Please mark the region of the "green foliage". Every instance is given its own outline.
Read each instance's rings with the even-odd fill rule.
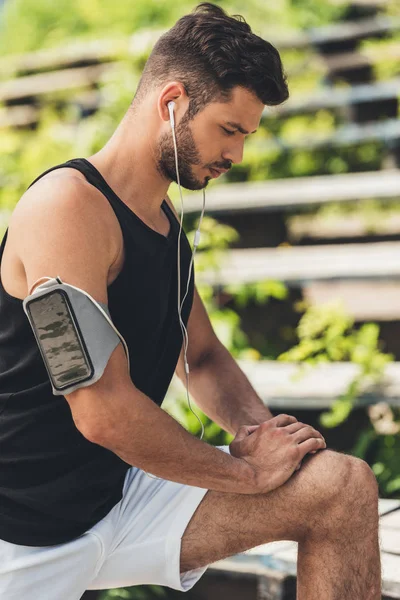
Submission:
[[[35,131],[6,129],[2,130],[2,143],[0,147],[0,209],[12,210],[29,185],[40,173],[54,165],[75,157],[87,156],[98,151],[112,135],[127,109],[133,97],[139,76],[132,69],[131,60],[119,62],[118,68],[108,80],[100,85],[103,101],[102,107],[96,113],[81,120],[76,106],[66,104],[62,109],[50,103],[40,110],[40,121]]]
[[[99,600],[156,600],[169,597],[168,591],[161,586],[149,585],[147,586],[138,586],[127,588],[121,588],[109,590],[102,592]]]
[[[4,55],[60,46],[71,40],[114,39],[120,53],[119,67],[109,80],[98,85],[103,104],[96,114],[81,120],[76,107],[68,102],[75,94],[47,94],[40,109],[40,123],[34,132],[2,129],[0,151],[0,211],[11,211],[30,183],[44,170],[70,158],[94,154],[110,138],[133,98],[142,69],[148,54],[148,47],[133,57],[128,57],[129,36],[143,28],[167,28],[198,3],[181,0],[171,4],[157,0],[126,0],[112,4],[106,0],[57,0],[14,0],[6,3],[2,15],[0,53]],[[327,139],[344,120],[332,111],[321,110],[312,115],[281,118],[271,108],[270,116],[262,122],[258,132],[246,146],[243,162],[235,166],[225,177],[225,181],[263,181],[267,179],[372,170],[381,168],[385,147],[383,142],[366,142],[350,146],[290,150],[284,145],[303,140],[305,136]],[[297,331],[298,343],[278,359],[296,361],[305,369],[324,362],[350,361],[358,365],[358,373],[345,392],[321,418],[321,425],[335,428],[347,418],[365,384],[380,382],[385,366],[393,357],[382,352],[379,346],[379,327],[372,322],[356,329],[352,320],[337,304],[319,308],[308,308],[300,320]],[[250,345],[235,308],[242,309],[251,302],[266,306],[270,299],[287,300],[289,291],[282,282],[263,281],[252,284],[223,286],[216,298],[211,286],[197,285],[217,336],[235,358],[261,359],[260,353]],[[329,1],[297,0],[269,3],[258,0],[214,0],[231,14],[243,14],[256,33],[272,41],[288,31],[318,26],[338,20],[347,9],[348,2],[334,3]],[[371,426],[358,435],[352,453],[371,464],[379,483],[382,495],[393,495],[400,492],[400,437],[396,428],[400,421],[399,410],[393,410],[389,419],[386,409],[386,430],[371,410]],[[324,75],[323,65],[311,50],[289,49],[282,50],[283,64],[289,75],[290,94],[315,93]],[[201,242],[196,258],[196,272],[212,268],[218,269],[223,252],[238,239],[238,232],[206,215],[201,224]],[[399,74],[398,60],[390,55],[391,44],[398,44],[398,35],[389,39],[363,43],[362,49],[369,53],[382,52],[383,59],[377,59],[375,69],[379,78],[387,78]],[[171,592],[157,586],[140,586],[103,592],[100,600],[153,600],[172,597]],[[200,436],[201,426],[189,407],[185,391],[162,406],[194,435]],[[214,445],[229,444],[233,437],[222,430],[196,407],[192,407],[205,426],[204,440]],[[192,246],[197,221],[185,218],[185,230]],[[175,205],[179,199],[177,186],[171,185],[170,193]],[[229,309],[218,301],[224,296],[234,301]],[[282,328],[282,336],[290,337],[289,328]],[[14,66],[2,75],[12,78]],[[336,205],[336,210],[350,210],[350,206]],[[0,231],[6,224],[0,220]],[[382,211],[382,203],[376,209]]]
[[[201,422],[204,427],[204,434],[202,438],[204,441],[215,446],[218,445],[227,445],[232,441],[233,436],[222,429],[205,414],[193,401],[189,396],[189,401],[185,391],[177,394],[172,398],[166,399],[163,403],[163,409],[182,425],[188,431],[193,435],[200,438],[202,431]],[[190,372],[189,374],[189,393],[190,391]]]
[[[379,326],[374,323],[363,324],[359,329],[355,329],[353,319],[348,316],[339,302],[333,302],[319,307],[309,307],[300,320],[297,330],[299,343],[288,351],[279,356],[277,360],[298,362],[300,367],[293,379],[298,380],[313,366],[323,363],[341,361],[349,361],[358,366],[358,371],[343,394],[335,400],[329,411],[322,413],[320,423],[323,427],[332,428],[339,426],[347,419],[358,398],[366,386],[379,387],[383,382],[384,371],[387,364],[393,360],[393,355],[384,353],[379,348]],[[400,465],[398,459],[400,448],[400,408],[390,408],[387,403],[382,402],[368,408],[371,423],[367,428],[360,432],[350,453],[366,461],[372,468],[378,481],[380,497],[400,497]]]
[[[232,309],[226,307],[220,308],[212,286],[202,283],[197,283],[197,288],[204,304],[217,337],[236,359],[261,360],[260,352],[250,346],[248,338],[241,327],[241,320],[238,314]],[[198,417],[204,426],[204,435],[202,439],[213,445],[226,445],[232,441],[233,436],[223,430],[195,405],[191,401],[184,389],[183,393],[167,397],[163,404],[164,409],[194,435],[200,437],[202,429]],[[206,270],[217,269],[220,263],[221,251],[225,251],[231,242],[238,238],[238,234],[232,227],[220,224],[211,217],[204,217],[201,226],[201,237],[198,251],[195,259],[196,273]],[[220,293],[228,295],[236,306],[243,307],[252,300],[257,304],[265,305],[272,298],[283,300],[287,298],[288,292],[287,288],[283,283],[276,281],[261,281],[253,284],[229,284],[223,286]],[[190,243],[193,244],[195,230],[199,224],[197,219],[192,229],[186,233]],[[190,373],[189,375],[189,393],[190,391]]]
[[[369,412],[371,419],[371,425],[359,435],[355,444],[352,450],[353,455],[363,459],[370,464],[379,484],[379,492],[381,497],[396,498],[400,498],[400,471],[398,458],[400,450],[400,408],[391,408],[385,403],[380,403],[369,408]]]
[[[26,52],[38,49],[55,47],[68,39],[93,39],[118,37],[131,34],[141,28],[158,27],[171,27],[179,17],[189,12],[199,3],[186,0],[176,0],[173,4],[157,0],[127,0],[111,3],[107,0],[57,0],[15,0],[5,3],[2,12],[2,34],[0,38],[0,55]],[[214,0],[215,4],[222,6],[230,14],[241,14],[249,21],[256,33],[274,37],[281,32],[298,28],[316,26],[338,19],[344,13],[346,5],[336,6],[327,0],[316,3],[311,0],[294,0],[285,2],[265,3],[258,0],[248,0],[245,4],[238,0]]]
[[[204,304],[217,337],[236,359],[260,360],[261,356],[259,352],[250,346],[248,338],[241,327],[241,320],[238,314],[232,309],[218,306],[218,298],[215,294],[211,285],[197,282],[197,288]],[[202,430],[200,420],[204,426],[204,440],[213,445],[222,445],[229,444],[234,436],[224,431],[196,406],[192,406],[198,417],[191,410],[192,403],[185,390],[182,394],[167,397],[163,404],[164,409],[194,435],[199,437]],[[198,252],[195,260],[196,274],[203,270],[217,269],[220,262],[221,250],[225,250],[231,242],[237,239],[238,233],[231,227],[220,224],[210,217],[204,217],[201,226],[202,233]],[[252,300],[257,304],[266,304],[271,297],[281,300],[287,298],[288,290],[283,283],[275,281],[262,281],[252,284],[224,285],[221,290],[221,294],[227,294],[236,306],[243,307]],[[187,234],[189,241],[193,243],[194,234],[198,224],[197,220],[193,227]],[[190,391],[190,373],[189,375],[189,393]]]
[[[282,282],[269,280],[245,284],[231,284],[224,286],[224,291],[225,291],[233,296],[235,305],[240,308],[244,308],[252,300],[259,304],[266,304],[271,297],[280,300],[285,300],[288,296],[288,290],[286,285]]]
[[[320,418],[321,425],[328,428],[336,427],[347,419],[357,399],[366,383],[377,383],[383,377],[385,366],[394,359],[393,355],[383,353],[379,348],[379,326],[373,322],[362,325],[359,329],[354,329],[354,320],[344,312],[342,302],[332,302],[321,306],[309,307],[300,320],[297,331],[299,339],[299,343],[291,349],[279,356],[278,360],[301,363],[302,367],[297,376],[304,374],[307,366],[340,361],[349,361],[359,366],[357,375],[350,383],[345,393],[334,402],[330,410],[322,414]]]
[[[376,170],[380,169],[386,152],[384,141],[374,140],[370,141],[366,140],[356,144],[332,144],[331,139],[338,127],[346,123],[333,112],[321,109],[314,113],[290,116],[281,118],[272,111],[262,119],[258,132],[246,141],[243,161],[226,174],[226,180],[230,182],[249,181],[263,181],[267,179],[284,178]],[[314,141],[320,141],[322,146],[313,147]],[[309,147],[303,142],[310,140]],[[302,143],[302,147],[295,146]]]
[[[363,41],[360,47],[362,52],[372,59],[374,67],[374,75],[377,80],[383,80],[390,79],[399,75],[400,73],[399,51],[400,41],[400,33],[394,31],[394,33],[382,39],[368,39]]]
[[[3,30],[0,42],[0,54],[22,53],[38,49],[50,48],[59,45],[65,40],[74,38],[84,40],[105,37],[109,38],[129,35],[141,28],[160,26],[170,27],[175,20],[192,8],[192,3],[187,0],[176,0],[172,5],[158,0],[147,1],[127,0],[111,3],[106,0],[59,0],[55,3],[51,0],[14,0],[5,4],[2,17],[4,21]],[[18,30],[18,36],[13,34]]]
[[[323,227],[326,225],[336,225],[336,232],[345,217],[359,226],[360,235],[375,235],[393,231],[393,223],[395,218],[399,215],[400,209],[400,205],[398,200],[369,198],[360,201],[338,202],[327,203],[321,206],[314,206],[304,207],[292,214],[288,214],[286,222],[289,229],[295,230],[299,227],[312,225],[314,231],[318,230],[319,226]]]
[[[286,149],[278,146],[278,141],[275,146],[264,147],[260,144],[253,147],[249,145],[246,149],[242,163],[226,174],[228,182],[249,181],[261,181],[269,179],[275,179],[316,175],[322,175],[337,174],[349,172],[360,172],[380,169],[382,162],[382,158],[385,153],[383,142],[365,142],[355,145],[331,147],[330,145],[313,149]]]
[[[312,0],[290,0],[290,7],[293,12],[298,14],[298,16],[296,24],[301,28],[310,28],[337,21],[345,14],[347,7],[347,3],[324,2]]]

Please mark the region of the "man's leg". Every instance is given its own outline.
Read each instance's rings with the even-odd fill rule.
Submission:
[[[298,542],[298,565],[297,600],[381,600],[381,577],[379,541],[378,488],[374,474],[367,463],[354,457],[326,449],[304,458],[300,469],[283,485],[269,493],[256,495],[230,494],[213,491],[208,492],[194,514],[186,529],[182,538],[180,566],[181,573],[197,568],[262,544],[278,540],[293,540]]]

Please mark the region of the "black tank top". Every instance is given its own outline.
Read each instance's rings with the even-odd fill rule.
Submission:
[[[87,440],[75,426],[68,403],[64,396],[53,396],[48,375],[30,325],[22,306],[22,300],[7,294],[0,279],[0,539],[21,545],[42,546],[63,543],[79,536],[104,517],[121,500],[124,478],[129,465],[108,449]],[[46,170],[31,185],[48,172],[63,167],[75,168],[82,172],[89,183],[101,191],[111,204],[122,230],[125,253],[125,261],[121,272],[108,288],[108,306],[112,320],[125,339],[129,349],[131,378],[135,386],[161,406],[174,372],[183,342],[177,307],[177,247],[180,222],[164,199],[162,206],[170,222],[170,232],[167,237],[146,225],[113,191],[96,168],[84,158],[76,158]],[[182,229],[181,238],[181,303],[186,292],[191,252],[187,237]],[[194,272],[192,268],[188,294],[182,309],[182,319],[186,326],[193,302]],[[0,247],[0,263],[6,241],[7,229]],[[156,430],[148,433],[149,443]]]

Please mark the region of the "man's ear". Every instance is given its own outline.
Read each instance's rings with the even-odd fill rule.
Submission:
[[[188,106],[188,99],[185,88],[181,82],[177,81],[168,82],[161,91],[158,98],[158,110],[161,117],[164,121],[170,121],[170,115],[168,105],[171,101],[175,103],[174,110],[175,121],[178,114],[181,119]]]

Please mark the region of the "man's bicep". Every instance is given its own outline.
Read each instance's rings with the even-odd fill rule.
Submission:
[[[45,277],[55,277],[59,275],[63,281],[80,288],[91,294],[98,302],[107,303],[107,279],[110,260],[107,243],[104,243],[104,226],[100,220],[95,218],[92,204],[77,195],[83,191],[78,182],[72,183],[60,190],[56,190],[54,183],[44,182],[43,186],[36,188],[35,192],[29,190],[29,203],[27,197],[16,209],[10,224],[10,235],[14,237],[16,252],[23,266],[26,278],[27,294],[38,279]]]
[[[130,377],[127,358],[121,341],[113,351],[109,359],[102,375],[96,382],[89,386],[78,389],[65,396],[70,408],[76,426],[86,438],[97,443],[110,435],[110,416],[119,412],[119,407],[124,405],[125,398],[131,400],[137,390]],[[131,403],[131,409],[135,405]]]
[[[38,281],[42,278],[53,278],[59,275],[63,283],[72,285],[87,294],[100,304],[108,305],[107,287],[108,273],[112,258],[104,241],[107,233],[103,222],[96,218],[91,204],[76,196],[77,189],[70,188],[58,193],[46,186],[42,186],[42,196],[38,198],[34,196],[30,198],[31,203],[19,206],[11,223],[14,235],[18,235],[17,253],[25,271],[27,294],[46,280]],[[93,382],[70,393],[63,394],[69,403],[75,423],[84,435],[98,430],[98,424],[106,409],[106,404],[103,399],[133,385],[130,378],[126,356],[121,340],[108,356],[102,355],[101,361],[107,360],[104,370],[97,380],[93,376]],[[75,317],[80,325],[80,331],[76,333],[77,339],[82,335],[82,319],[86,319],[86,327],[90,316],[86,309],[85,316],[76,313]],[[60,330],[60,335],[54,342],[56,352],[64,344],[60,336],[65,334]],[[75,334],[67,329],[65,335],[69,336],[65,343],[71,345],[70,337]],[[86,353],[88,351],[87,340],[83,339]],[[57,369],[62,372],[63,367],[58,364]],[[92,311],[100,310],[93,305]],[[98,329],[92,333],[97,336]],[[51,348],[47,348],[47,352],[52,352]],[[61,360],[63,354],[57,354]]]

